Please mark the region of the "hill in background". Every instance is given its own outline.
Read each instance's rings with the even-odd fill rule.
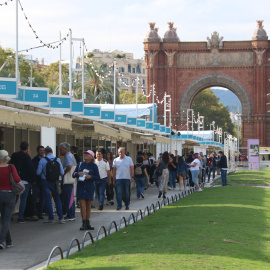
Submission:
[[[239,100],[235,94],[229,90],[225,90],[212,88],[211,89],[220,100],[218,101],[221,102],[222,102],[224,106],[228,106],[230,112],[234,114],[238,112],[238,107],[240,112],[241,112],[241,104]]]

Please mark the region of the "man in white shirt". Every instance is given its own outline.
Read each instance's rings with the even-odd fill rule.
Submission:
[[[115,158],[112,165],[113,169],[113,182],[115,186],[116,184],[117,194],[117,210],[120,210],[122,207],[122,199],[124,198],[125,205],[125,209],[129,211],[130,197],[130,182],[134,182],[134,166],[133,162],[131,158],[125,155],[125,149],[121,147],[118,149],[118,153],[119,157]]]
[[[99,171],[100,177],[101,178],[97,181],[96,182],[96,191],[99,203],[99,207],[98,210],[103,210],[103,206],[105,197],[105,190],[107,185],[107,181],[109,181],[109,186],[111,183],[111,177],[110,166],[108,161],[103,159],[103,155],[101,150],[99,148],[96,152],[96,158],[95,163],[97,166]]]

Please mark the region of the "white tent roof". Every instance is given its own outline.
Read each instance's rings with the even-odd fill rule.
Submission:
[[[213,140],[214,135],[214,131],[212,130],[196,131],[184,131],[180,130],[181,135],[191,135],[191,134],[195,136],[201,137],[205,140]]]

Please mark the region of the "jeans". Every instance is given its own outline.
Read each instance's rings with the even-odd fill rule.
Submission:
[[[215,172],[216,168],[214,167],[209,167],[208,174],[208,183],[210,181],[211,173],[212,171],[213,173],[213,180],[215,177]]]
[[[202,179],[203,183],[205,183],[206,177],[206,172],[207,170],[205,166],[202,170]]]
[[[20,201],[19,212],[18,219],[23,219],[24,215],[25,208],[29,190],[31,185],[29,183],[27,184],[23,184],[25,185],[25,189],[23,193],[20,196]]]
[[[0,210],[2,218],[2,226],[0,234],[0,241],[1,245],[6,239],[6,243],[12,243],[11,238],[9,230],[10,223],[13,211],[14,210],[16,197],[14,193],[12,192],[1,192],[0,190]]]
[[[172,187],[175,188],[176,188],[176,181],[177,171],[169,171],[169,185],[172,189]]]
[[[60,195],[58,194],[56,190],[56,185],[58,184],[58,180],[57,182],[49,182],[46,180],[42,180],[41,182],[42,190],[45,201],[46,208],[48,213],[49,217],[50,220],[54,220],[53,210],[51,198],[51,192],[55,203],[57,212],[59,219],[59,220],[63,219],[63,215],[62,204],[60,199]]]
[[[227,174],[227,170],[225,170],[221,168],[220,172],[221,170],[221,174],[222,186],[226,186],[227,184],[227,180],[226,176]]]
[[[198,178],[200,171],[201,170],[191,170],[192,178],[193,181],[196,186],[198,183]]]
[[[107,184],[108,177],[106,177],[97,181],[96,182],[96,191],[99,203],[100,204],[104,204],[105,195],[105,191]]]
[[[135,177],[135,179],[134,179],[136,183],[137,193],[137,198],[140,198],[140,195],[143,194],[144,194],[145,184],[145,177],[139,178]]]
[[[122,208],[122,199],[124,199],[125,206],[128,207],[130,202],[130,179],[116,179],[116,183],[117,193],[116,195],[117,199],[117,206],[118,208]]]
[[[73,188],[73,184],[64,184],[62,187],[62,192],[61,197],[63,210],[63,214],[67,216],[69,218],[75,218],[75,202],[73,198],[73,202],[70,208],[69,207],[71,199],[72,193],[73,192],[74,192]]]

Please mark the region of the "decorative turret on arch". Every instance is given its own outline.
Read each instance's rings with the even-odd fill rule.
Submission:
[[[246,90],[240,82],[233,78],[225,74],[211,73],[198,78],[188,85],[183,94],[179,104],[179,111],[181,120],[182,122],[186,114],[186,110],[190,108],[195,97],[201,90],[214,86],[218,86],[226,88],[232,91],[239,99],[242,105],[242,115],[249,117],[252,113],[252,103],[250,98]]]

